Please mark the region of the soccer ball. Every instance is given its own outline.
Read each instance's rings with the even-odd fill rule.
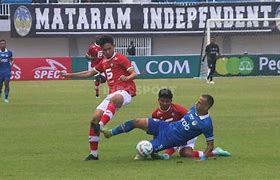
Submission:
[[[152,144],[148,141],[147,140],[143,140],[139,142],[136,147],[137,152],[140,156],[145,157],[149,156],[152,152],[153,150]]]

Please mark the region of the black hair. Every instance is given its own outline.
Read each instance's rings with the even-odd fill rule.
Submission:
[[[6,44],[6,40],[2,39],[1,38],[0,42],[5,42]]]
[[[212,107],[214,103],[214,98],[212,96],[208,94],[205,94],[201,96],[206,99],[210,109],[211,105]]]
[[[163,98],[172,99],[173,97],[173,95],[170,89],[164,88],[165,89],[161,89],[158,94],[158,98]]]
[[[94,38],[97,38],[95,40],[95,44],[99,45],[100,47],[100,38],[103,36],[98,35]]]
[[[109,43],[113,45],[114,43],[113,37],[106,35],[102,36],[99,38],[99,45],[102,46],[103,46],[107,43]]]

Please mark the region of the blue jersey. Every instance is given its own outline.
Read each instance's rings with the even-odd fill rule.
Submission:
[[[204,134],[206,141],[214,140],[212,121],[209,114],[203,116],[199,116],[194,106],[183,118],[179,121],[168,123],[169,122],[160,121],[156,119],[149,119],[149,124],[147,134],[151,134],[156,136],[156,138],[150,142],[153,144],[154,151],[158,151],[172,147],[183,145],[185,145],[187,141],[192,139],[200,135],[200,134]]]
[[[3,51],[0,50],[0,72],[1,74],[6,73],[10,73],[11,69],[10,59],[13,57],[11,56],[13,56],[11,51],[7,49],[6,49]]]
[[[185,143],[186,141],[198,136],[203,133],[207,141],[209,141],[214,139],[212,122],[211,118],[208,114],[200,117],[196,111],[195,107],[193,107],[190,112],[185,115],[181,120],[174,123],[170,123],[168,130],[169,130],[172,135],[173,141],[180,143]]]

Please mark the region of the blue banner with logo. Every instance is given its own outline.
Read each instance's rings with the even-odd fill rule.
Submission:
[[[135,70],[138,75],[138,78],[143,79],[149,79],[170,78],[190,78],[199,76],[200,66],[200,61],[199,56],[131,56],[127,58],[129,58]],[[91,68],[89,63],[85,58],[81,57],[72,57],[72,71],[75,72],[84,71]]]
[[[235,18],[239,19],[254,18],[271,18],[280,17],[279,2],[243,2],[241,3],[217,3],[167,4],[79,4],[32,4],[28,5],[24,4],[13,4],[10,9],[11,29],[11,33],[12,37],[43,37],[76,36],[84,36],[106,34],[130,35],[145,34],[150,35],[177,34],[200,34],[204,33],[205,24],[207,19],[230,19]],[[232,22],[216,22],[211,24],[211,30],[221,33],[227,30],[227,32],[258,32],[265,33],[278,32],[280,28],[280,23],[273,21],[264,21],[260,22],[254,21],[239,22],[241,21]]]
[[[274,75],[279,76],[280,74],[280,55],[276,54],[265,54],[261,55],[241,55],[227,56],[223,58],[221,58],[217,60],[216,69],[216,75],[219,76],[276,76]]]

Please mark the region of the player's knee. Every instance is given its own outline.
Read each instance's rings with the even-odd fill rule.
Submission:
[[[111,99],[110,102],[116,105],[117,108],[120,108],[122,105],[124,100],[122,96],[123,95],[118,94],[114,95]]]
[[[147,123],[146,118],[138,118],[134,119],[134,126],[138,128],[142,128],[141,129],[146,127],[147,125]]]
[[[185,158],[189,157],[192,157],[193,155],[193,149],[189,147],[185,147],[187,148],[182,148],[179,152],[180,156],[183,157],[187,157]]]

